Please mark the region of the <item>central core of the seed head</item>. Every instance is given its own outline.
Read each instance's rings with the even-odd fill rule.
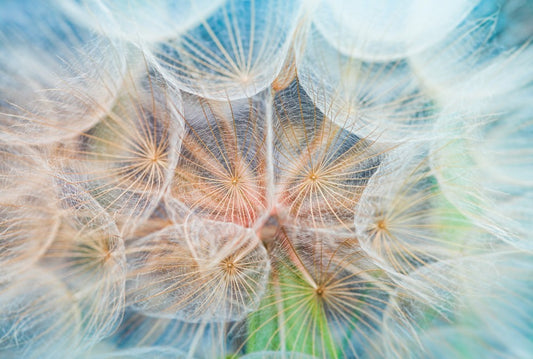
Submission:
[[[280,234],[280,230],[283,226],[283,217],[284,219],[283,211],[280,212],[278,208],[273,208],[268,212],[261,216],[254,227],[257,235],[264,245],[268,247]]]

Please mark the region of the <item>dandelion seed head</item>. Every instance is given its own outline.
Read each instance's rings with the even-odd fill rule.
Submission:
[[[531,184],[531,28],[523,19],[531,7],[517,0],[499,1],[454,0],[448,3],[408,0],[402,2],[239,0],[158,1],[54,0],[46,8],[23,1],[0,3],[0,351],[2,357],[55,358],[332,358],[527,357],[531,350]]]

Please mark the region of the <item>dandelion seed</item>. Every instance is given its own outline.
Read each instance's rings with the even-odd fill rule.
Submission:
[[[181,127],[179,117],[181,101],[178,93],[170,91],[158,77],[144,68],[137,77],[130,72],[124,80],[124,87],[111,112],[95,126],[87,131],[80,133],[71,141],[63,144],[53,151],[54,166],[72,181],[82,185],[107,211],[112,212],[122,231],[131,231],[141,218],[146,218],[154,209],[167,187],[176,164],[176,155]]]
[[[79,346],[83,344],[81,318],[81,311],[72,295],[61,281],[45,269],[39,268],[30,272],[19,275],[16,282],[1,283],[0,312],[0,354],[4,357],[52,358],[67,355],[76,354]]]
[[[251,315],[249,326],[249,333],[244,345],[252,351],[273,350],[304,353],[318,357],[338,358],[362,356],[360,346],[361,342],[373,347],[372,337],[376,332],[388,294],[394,287],[381,269],[374,267],[370,260],[359,247],[355,238],[340,237],[331,231],[312,231],[299,228],[286,228],[283,232],[286,237],[277,241],[278,245],[272,248],[270,252],[273,258],[273,270],[271,275],[269,295],[265,296],[260,309]],[[291,247],[289,254],[286,245]]]
[[[385,62],[373,62],[347,56],[338,51],[313,27],[305,40],[305,50],[299,57],[298,76],[303,88],[309,95],[321,111],[339,126],[367,138],[395,142],[403,142],[407,138],[416,138],[425,136],[435,118],[434,114],[435,108],[431,98],[424,92],[409,63],[402,59]]]
[[[429,46],[451,31],[472,11],[479,1],[475,0],[454,0],[444,4],[437,1],[379,1],[369,4],[364,1],[352,1],[337,0],[321,2],[314,14],[313,21],[324,36],[343,53],[352,57],[373,61],[385,61],[401,57],[405,57]]]
[[[124,47],[104,37],[100,37],[82,29],[53,5],[46,8],[24,1],[15,6],[16,1],[9,1],[1,7],[12,8],[12,16],[8,16],[9,10],[4,11],[0,20],[0,68],[0,138],[5,141],[32,144],[49,143],[71,137],[76,133],[90,128],[109,111],[121,84],[116,80],[122,78],[125,70]]]
[[[520,99],[511,105],[495,102],[467,119],[453,115],[444,117],[438,121],[436,130],[449,133],[449,138],[435,141],[431,164],[444,194],[466,217],[508,243],[525,249],[530,245],[529,234],[522,231],[526,222],[519,213],[527,213],[529,206],[522,201],[529,196],[532,165],[531,151],[529,147],[529,137],[532,129],[530,112]],[[515,206],[509,206],[514,202]]]
[[[141,240],[128,248],[127,254],[130,267],[129,290],[130,301],[134,308],[150,315],[181,319],[189,321],[210,321],[237,320],[257,308],[259,299],[264,289],[269,267],[265,251],[258,239],[252,231],[229,224],[203,222],[199,224],[193,222],[180,226],[172,226]]]
[[[58,199],[61,217],[61,224],[54,240],[44,255],[40,264],[52,271],[66,284],[82,311],[81,319],[83,343],[80,347],[89,347],[111,333],[115,328],[123,313],[124,308],[125,276],[126,265],[124,251],[124,243],[115,224],[100,205],[80,187],[59,178],[57,182]]]
[[[356,207],[355,226],[361,246],[390,270],[406,274],[421,266],[459,256],[463,253],[481,252],[490,245],[490,241],[483,242],[481,230],[477,228],[448,202],[430,168],[428,161],[417,154],[407,155],[410,151],[417,153],[422,150],[418,147],[409,149],[398,147],[386,155],[378,170],[366,187]],[[401,155],[411,158],[413,162],[402,162]],[[474,234],[466,242],[464,235],[469,232]],[[481,237],[477,242],[475,237]]]
[[[58,4],[78,22],[105,35],[130,41],[134,43],[156,41],[172,38],[195,25],[220,6],[225,1],[221,0],[197,0],[193,1],[189,0],[177,1],[159,0],[155,2],[142,0],[129,0],[123,3],[105,0],[84,0],[80,1],[66,0],[57,0]]]
[[[52,180],[46,176],[51,172],[36,153],[30,149],[13,147],[0,143],[0,182],[2,189],[0,196],[0,282],[11,280],[38,260],[42,255],[56,235],[59,225],[59,217],[55,203],[52,199],[55,193]]]
[[[403,308],[403,322],[388,317],[391,311],[387,310],[385,324],[390,330],[384,331],[385,346],[388,350],[388,356],[401,357],[407,355],[420,358],[447,352],[455,353],[461,347],[461,353],[475,357],[487,352],[487,345],[491,348],[490,353],[513,357],[522,357],[531,347],[531,341],[527,337],[531,331],[527,324],[531,317],[530,306],[519,308],[513,304],[517,301],[529,303],[528,294],[531,288],[528,277],[531,260],[529,255],[512,251],[503,251],[433,264],[418,271],[406,279],[418,282],[419,291],[422,295],[418,305],[409,302],[399,303],[398,308]],[[399,330],[398,325],[409,330]],[[431,282],[424,278],[434,278]]]
[[[215,100],[238,99],[252,96],[269,87],[277,75],[288,53],[291,39],[296,28],[299,18],[304,10],[303,2],[271,0],[250,2],[229,0],[209,17],[204,18],[200,24],[174,40],[161,44],[154,51],[154,61],[160,65],[170,82],[175,84],[180,89]]]
[[[175,348],[184,352],[190,357],[216,357],[222,354],[229,355],[235,352],[237,342],[242,331],[242,325],[234,322],[203,322],[191,323],[174,319],[146,316],[138,312],[134,312],[127,316],[117,341],[119,347],[148,347],[161,346]]]
[[[249,100],[240,100],[227,103],[202,101],[192,97],[185,101],[184,121],[186,125],[186,134],[182,140],[181,151],[171,187],[171,195],[196,212],[209,218],[247,226],[251,226],[262,211],[266,210],[266,139],[265,124],[263,120],[265,109],[261,102],[253,102]]]
[[[312,101],[295,82],[285,90],[277,94],[274,100],[275,115],[274,120],[274,168],[276,176],[275,187],[275,199],[280,210],[285,209],[293,224],[303,225],[308,224],[314,227],[343,227],[350,230],[352,226],[353,210],[364,187],[377,168],[380,158],[380,149],[376,148],[373,143],[365,138],[358,137],[345,128],[333,123],[317,109]]]

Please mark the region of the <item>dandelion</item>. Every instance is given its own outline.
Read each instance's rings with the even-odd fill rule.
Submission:
[[[529,3],[457,0],[444,4],[434,1],[282,1],[274,0],[160,1],[54,0],[46,8],[27,2],[5,1],[0,6],[0,357],[13,358],[316,358],[530,357],[533,352],[531,285],[532,172],[531,119],[531,27],[520,15],[532,11]]]

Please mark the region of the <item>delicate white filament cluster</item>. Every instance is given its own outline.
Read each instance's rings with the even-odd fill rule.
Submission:
[[[394,1],[168,0],[53,0],[45,7],[26,0],[0,2],[0,358],[327,358],[530,357],[533,352],[533,272],[533,109],[530,98],[533,93],[532,29],[521,13],[533,14],[533,5],[515,0]]]

